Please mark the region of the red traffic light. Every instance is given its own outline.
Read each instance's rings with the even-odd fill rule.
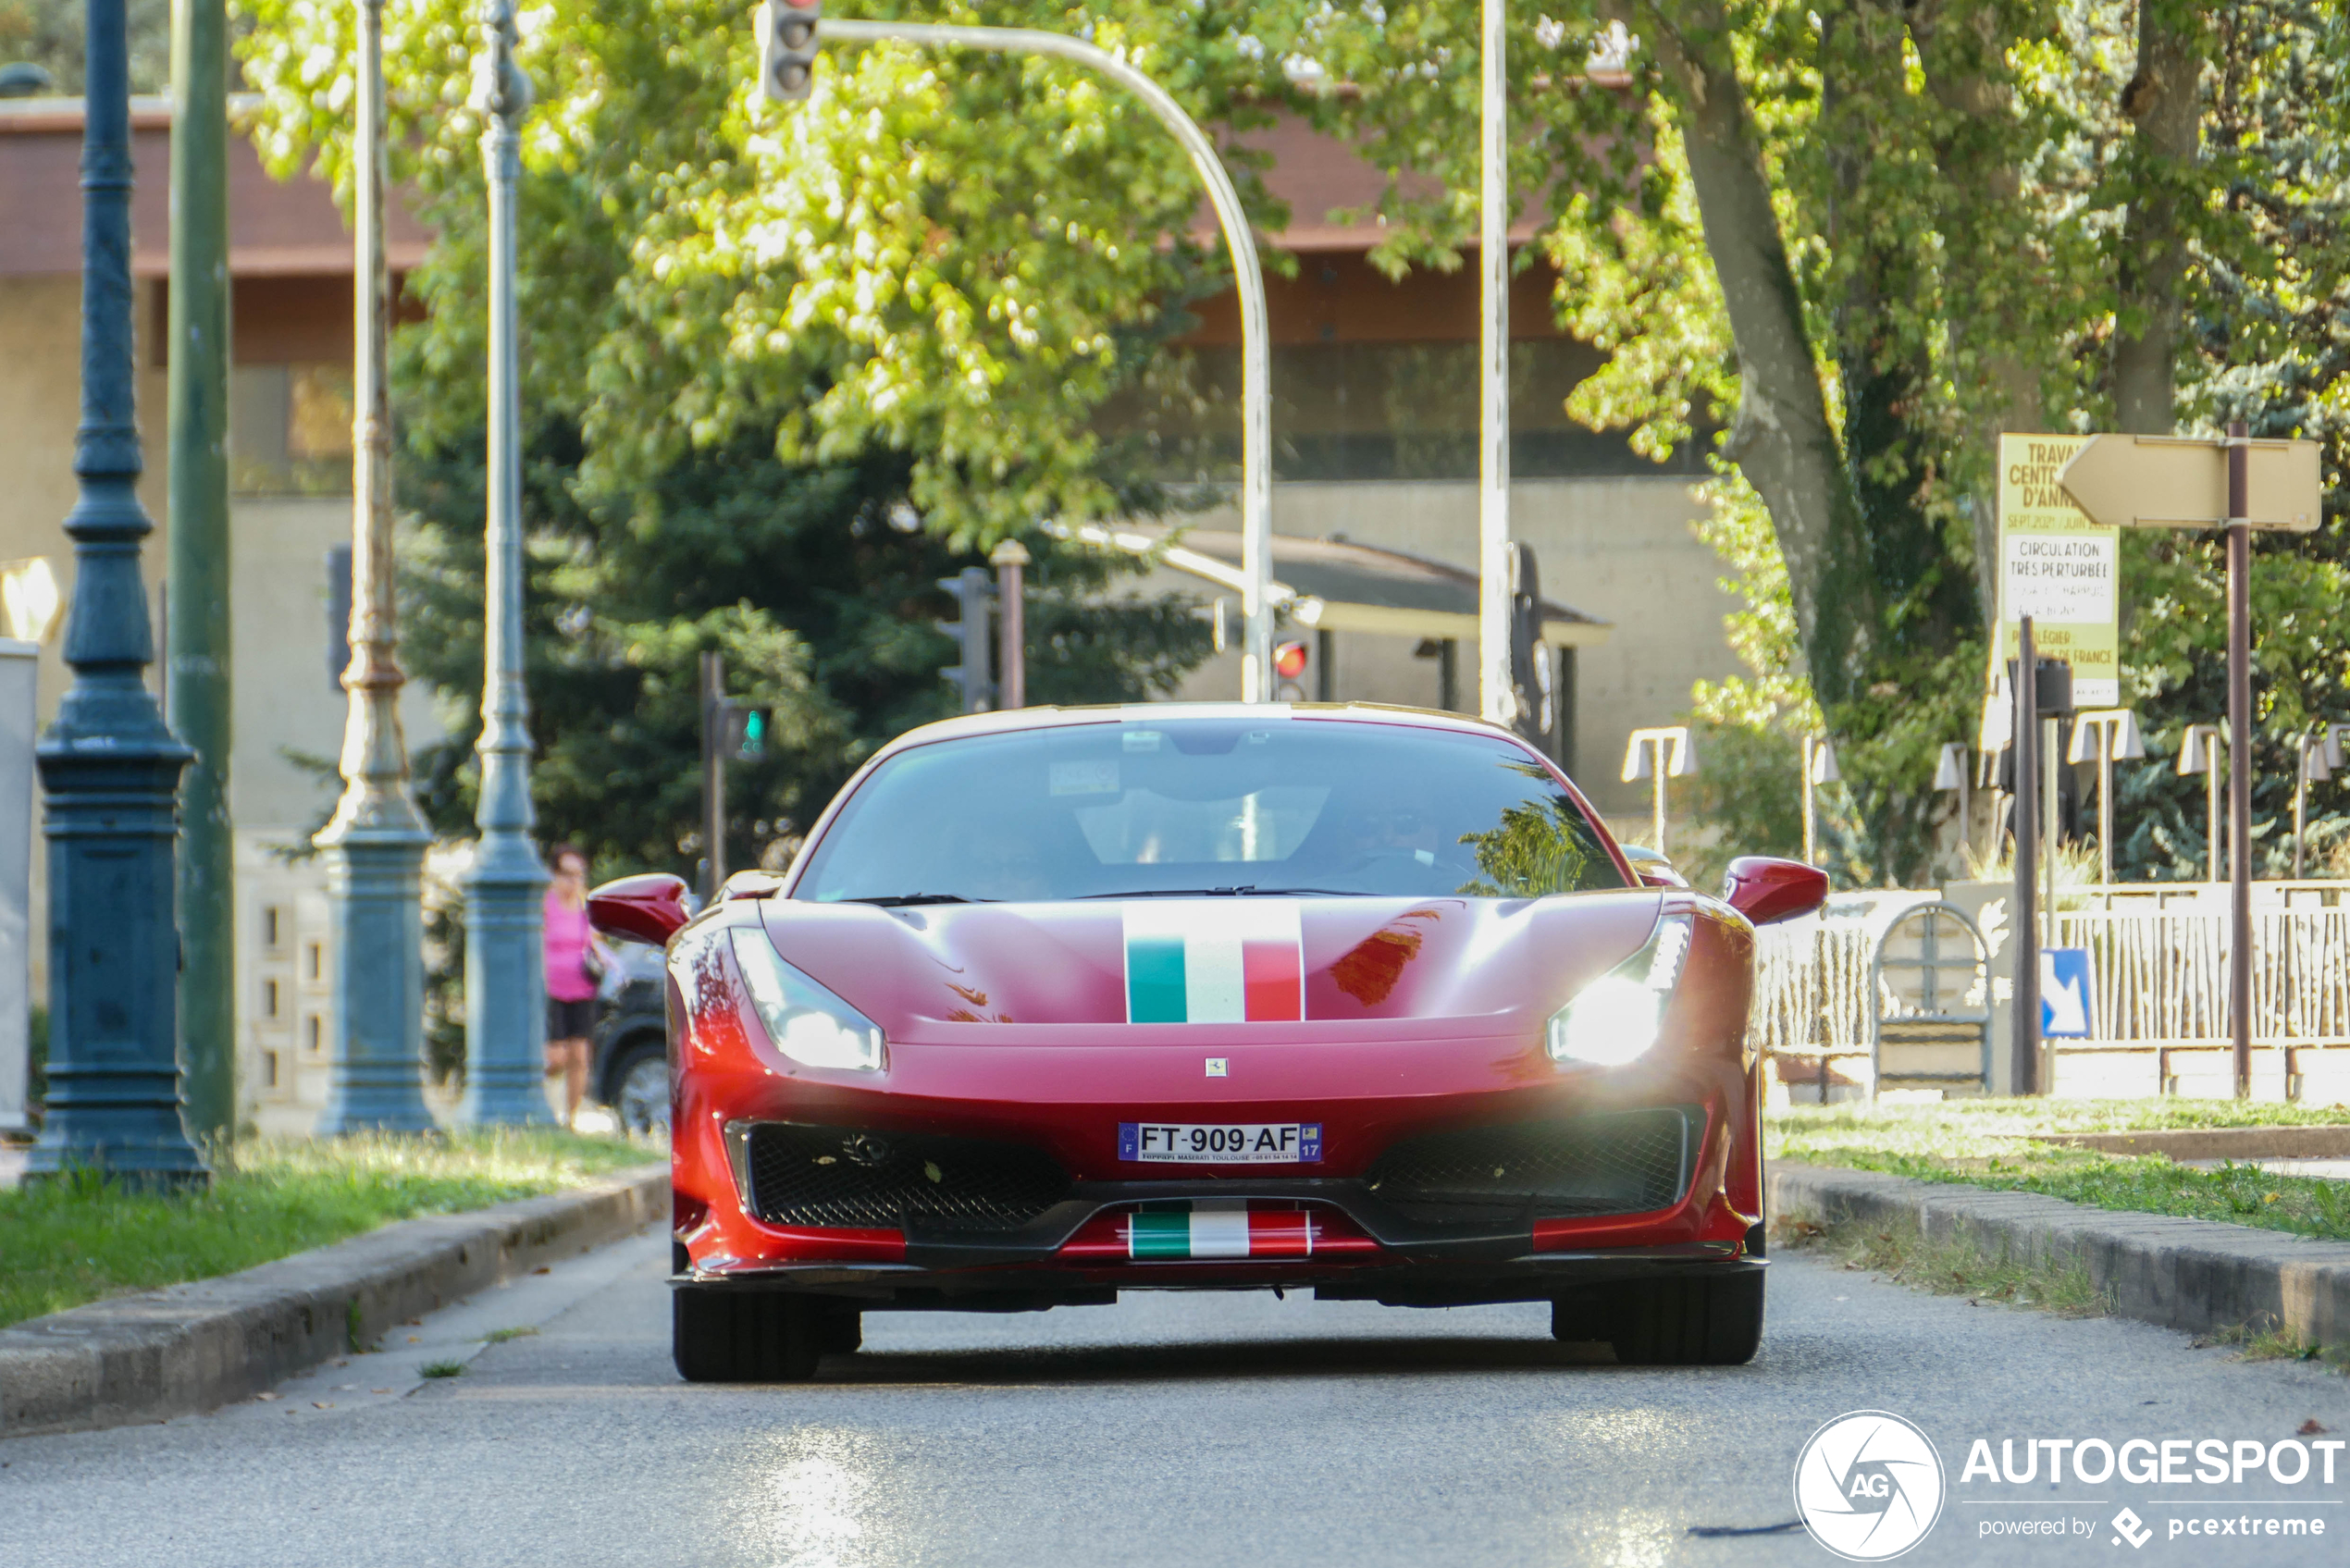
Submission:
[[[1307,666],[1309,656],[1308,645],[1302,641],[1292,641],[1279,645],[1275,651],[1273,661],[1275,671],[1280,678],[1293,680],[1304,673]]]

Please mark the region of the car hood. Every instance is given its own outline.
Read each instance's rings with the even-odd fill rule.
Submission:
[[[1462,898],[1228,898],[926,906],[902,908],[761,899],[760,916],[781,956],[900,1039],[966,1037],[969,1026],[1117,1025],[1154,1031],[1216,1022],[1244,1031],[1326,1033],[1330,1025],[1361,1025],[1380,1035],[1435,1021],[1455,1035],[1509,1033],[1550,1014],[1588,982],[1638,951],[1651,932],[1664,895],[1650,889],[1520,900]],[[1271,931],[1269,961],[1304,983],[1288,982],[1289,1010],[1271,1021],[1130,1021],[1129,965],[1147,963],[1139,944],[1173,928],[1208,944]],[[1207,966],[1197,947],[1191,949],[1194,971]]]

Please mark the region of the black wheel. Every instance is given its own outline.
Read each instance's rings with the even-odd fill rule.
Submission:
[[[1627,1282],[1611,1289],[1606,1304],[1606,1335],[1619,1363],[1631,1365],[1736,1365],[1750,1362],[1758,1350],[1764,1318],[1765,1276],[1757,1270],[1713,1278],[1683,1278]],[[1559,1316],[1554,1307],[1554,1333]]]
[[[828,1298],[688,1285],[673,1288],[673,1358],[680,1377],[691,1382],[791,1382],[810,1379],[825,1353],[852,1353],[860,1340],[860,1315],[854,1308]]]
[[[658,1041],[635,1046],[613,1068],[610,1080],[612,1086],[610,1105],[623,1132],[640,1136],[668,1130],[671,1111],[669,1071],[665,1046]]]

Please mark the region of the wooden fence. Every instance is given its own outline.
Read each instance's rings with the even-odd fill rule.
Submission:
[[[2182,1071],[2205,1077],[2223,1068],[2216,1056],[2231,1041],[2229,917],[2223,889],[2161,889],[2158,895],[2133,896],[2138,890],[2105,889],[2056,914],[2050,945],[2088,949],[2092,987],[2091,1036],[2058,1043],[2057,1077],[2084,1085],[2107,1070],[2095,1060],[2117,1052],[2143,1056],[2144,1066],[2110,1081],[2144,1080],[2153,1091],[2173,1088]],[[2263,886],[2254,912],[2253,1037],[2280,1092],[2294,1093],[2308,1074],[2321,1073],[2329,1094],[2350,1083],[2350,897],[2343,884],[2298,884],[2289,889]],[[1812,1057],[1824,1094],[1831,1057],[1861,1073],[1875,1008],[1870,965],[1883,933],[1899,911],[1934,895],[1839,900],[1821,916],[1758,932],[1757,987],[1750,1031],[1754,1045],[1782,1061]],[[1992,1005],[1996,1012],[2010,994],[2002,982]]]

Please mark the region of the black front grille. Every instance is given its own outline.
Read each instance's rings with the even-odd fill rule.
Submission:
[[[748,1130],[747,1148],[752,1212],[761,1220],[786,1225],[901,1228],[910,1220],[979,1231],[1018,1228],[1069,1194],[1069,1178],[1051,1157],[1029,1146],[982,1140],[858,1129],[792,1124],[761,1124]]]
[[[1411,1218],[1424,1222],[1463,1221],[1529,1206],[1537,1216],[1573,1217],[1648,1212],[1669,1207],[1682,1196],[1704,1117],[1701,1106],[1683,1106],[1599,1114],[1556,1120],[1472,1128],[1414,1138],[1391,1146],[1375,1161],[1366,1179],[1371,1193]]]

